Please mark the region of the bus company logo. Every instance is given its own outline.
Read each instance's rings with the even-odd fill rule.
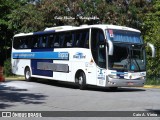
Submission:
[[[82,54],[84,53],[78,52],[74,55],[73,54],[73,58],[79,59],[83,59],[86,58],[86,55]]]
[[[63,59],[68,59],[69,54],[66,52],[59,52],[58,54],[58,58]]]

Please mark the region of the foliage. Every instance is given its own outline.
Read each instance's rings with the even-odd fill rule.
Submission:
[[[27,2],[29,3],[24,6],[24,5],[13,11],[11,15],[10,16],[10,27],[12,27],[17,30],[16,33],[22,31],[24,32],[31,31],[43,30],[46,27],[50,27],[64,25],[71,25],[92,24],[96,24],[100,23],[111,24],[122,25],[140,29],[143,23],[142,18],[143,14],[148,11],[150,10],[151,6],[150,2],[148,2],[145,0],[136,1],[138,0],[132,0],[127,2],[127,0],[115,0],[117,1],[109,0],[58,0],[60,1],[52,0],[40,0],[35,5],[34,3],[33,5],[33,0],[29,0],[32,1],[32,2]]]
[[[149,78],[147,79],[145,84],[148,85],[160,85],[160,79],[156,77],[151,77],[153,78]]]
[[[10,39],[13,35],[13,30],[8,28],[9,24],[9,22],[8,22],[10,19],[9,20],[8,16],[12,11],[13,10],[17,8],[18,8],[18,6],[23,4],[23,2],[19,3],[21,2],[17,2],[20,0],[0,0],[0,12],[1,10],[0,17],[0,49],[4,49],[4,47],[7,47],[4,45],[10,45]]]
[[[12,14],[9,15],[10,20],[9,22],[10,24],[9,28],[16,30],[13,32],[18,33],[23,31],[24,32],[36,31],[41,30],[44,26],[43,18],[44,18],[42,13],[41,12],[37,10],[36,6],[32,4],[27,4],[25,5],[20,7],[13,11],[12,10]]]
[[[11,69],[11,59],[9,57],[4,63],[4,73],[6,77],[11,76],[13,76]]]
[[[148,76],[153,77],[157,77],[157,78],[159,77],[160,79],[160,64],[159,66],[160,60],[160,33],[159,35],[160,31],[160,23],[159,25],[160,17],[160,1],[158,1],[158,0],[154,2],[152,11],[151,11],[145,15],[143,19],[144,19],[144,24],[143,29],[145,36],[144,35],[144,40],[147,42],[153,43],[155,45],[156,49],[156,58],[152,59],[151,59],[149,55],[147,59],[148,61],[147,67],[148,69]],[[149,49],[147,49],[147,54],[151,54]]]
[[[22,0],[21,2],[18,0],[0,0],[0,12],[1,10],[0,15],[0,65],[3,65],[4,61],[6,58],[7,57],[11,55],[7,54],[9,55],[5,54],[10,50],[11,46],[11,39],[13,36],[14,30],[9,28],[9,20],[10,20],[8,16],[10,15],[13,10],[19,7],[19,6],[24,4],[24,3]]]
[[[22,32],[28,32],[39,31],[43,30],[47,27],[59,26],[64,25],[71,25],[94,24],[100,24],[98,23],[107,24],[112,24],[126,26],[138,29],[142,31],[143,39],[144,37],[145,42],[149,42],[153,43],[156,47],[157,53],[155,59],[151,59],[150,55],[149,48],[147,48],[148,72],[148,76],[154,76],[159,77],[160,73],[160,65],[158,64],[160,61],[160,47],[159,49],[160,42],[159,37],[160,39],[159,31],[160,33],[160,27],[159,23],[160,19],[160,4],[159,0],[57,0],[0,0],[0,11],[1,9],[0,18],[0,51],[11,46],[11,42],[10,40],[14,34]]]

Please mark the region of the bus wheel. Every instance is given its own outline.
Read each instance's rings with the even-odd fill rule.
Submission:
[[[30,69],[28,68],[26,68],[25,71],[25,80],[28,81],[32,81]]]
[[[84,72],[80,72],[78,76],[78,80],[79,88],[82,90],[86,89],[86,76]]]

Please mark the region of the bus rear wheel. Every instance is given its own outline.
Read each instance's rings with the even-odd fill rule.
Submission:
[[[80,72],[77,78],[78,80],[78,84],[80,89],[82,90],[86,89],[86,76],[84,72]]]
[[[32,81],[31,73],[29,68],[27,67],[25,70],[24,75],[25,73],[25,80],[29,82]]]

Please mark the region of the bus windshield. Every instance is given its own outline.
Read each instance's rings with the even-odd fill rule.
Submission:
[[[145,71],[146,68],[145,63],[146,65],[145,56],[145,51],[143,46],[143,42],[140,36],[140,32],[127,31],[123,30],[108,30],[106,31],[107,35],[107,38],[113,42],[114,52],[112,56],[109,56],[108,61],[108,65],[109,69],[115,70],[128,71]]]
[[[121,43],[114,43],[114,52],[112,56],[109,56],[108,61],[109,59],[108,65],[109,69],[115,70],[128,71],[145,71],[146,68],[145,67],[146,62],[145,59],[145,53],[144,49],[142,45],[127,44]]]

